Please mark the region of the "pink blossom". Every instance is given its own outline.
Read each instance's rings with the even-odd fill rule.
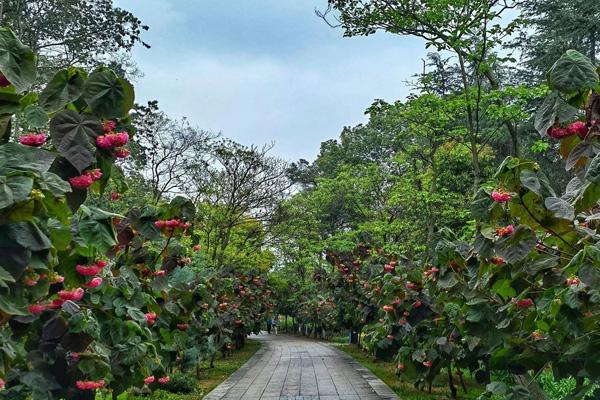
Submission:
[[[514,233],[514,229],[513,225],[509,225],[505,227],[500,227],[496,229],[496,235],[502,237],[510,235]]]
[[[514,301],[518,308],[528,308],[532,306],[533,306],[534,303],[532,299],[528,298],[524,299]]]
[[[416,288],[417,287],[415,283],[409,282],[406,284],[406,288],[410,290],[412,290]]]
[[[116,128],[116,121],[112,120],[106,120],[102,122],[103,131],[106,133],[108,133],[112,131]]]
[[[166,270],[161,270],[153,272],[153,275],[156,276],[164,276],[168,273],[167,272]]]
[[[25,145],[34,147],[38,147],[44,144],[46,140],[46,136],[45,133],[36,134],[34,133],[28,133],[30,134],[23,135],[19,137],[19,143]]]
[[[5,382],[1,377],[0,379],[0,391],[4,389],[5,387]]]
[[[111,192],[111,200],[114,201],[118,201],[121,197],[121,195],[117,192]]]
[[[168,383],[171,379],[169,376],[164,376],[166,377],[159,378],[158,381],[159,384],[164,385]]]
[[[59,291],[58,294],[59,298],[63,300],[78,301],[82,299],[85,293],[84,289],[80,288],[79,288],[69,291],[65,290]]]
[[[201,245],[198,244],[198,245],[193,246],[193,250],[196,251],[200,251],[201,249]]]
[[[38,282],[39,281],[30,278],[26,278],[24,281],[25,285],[30,287],[35,286]]]
[[[105,381],[104,380],[100,380],[96,382],[94,381],[76,381],[75,386],[80,390],[93,390],[98,389],[104,386],[105,385]]]
[[[33,314],[38,314],[43,312],[46,308],[46,306],[42,304],[32,304],[28,306],[28,311]]]
[[[548,136],[549,136],[555,139],[560,139],[571,136],[575,134],[575,132],[571,132],[567,129],[559,127],[557,128],[550,128],[547,132]]]
[[[512,199],[512,195],[510,193],[502,191],[493,190],[491,195],[492,199],[496,202],[508,202]]]
[[[71,360],[75,361],[75,362],[79,361],[80,357],[79,353],[77,352],[71,352],[70,355]]]
[[[115,154],[114,152],[115,157],[121,159],[129,157],[131,153],[128,149],[122,148],[115,150]]]
[[[73,177],[69,179],[71,186],[76,189],[80,189],[81,190],[86,189],[91,186],[94,182],[94,181],[91,176],[85,175],[80,175],[82,176]]]
[[[91,281],[83,285],[87,288],[94,288],[99,286],[102,284],[103,280],[101,277],[96,277],[91,280]]]
[[[155,377],[152,375],[153,376],[149,376],[144,379],[144,383],[147,385],[148,385],[154,382],[155,381]]]
[[[505,263],[505,260],[501,257],[494,257],[489,261],[493,264],[497,265],[501,265]]]
[[[571,135],[576,134],[582,139],[585,139],[589,131],[589,129],[585,122],[579,121],[577,121],[573,123],[567,128],[567,130]]]
[[[86,266],[80,265],[76,265],[76,270],[80,275],[85,276],[93,276],[97,275],[100,271],[100,269],[97,265],[93,264],[95,265]]]
[[[96,264],[99,268],[103,268],[107,266],[108,265],[107,261],[103,260],[98,260],[97,262],[96,260]]]
[[[433,363],[432,361],[425,361],[422,363],[425,367],[430,368],[432,367]]]
[[[51,309],[55,310],[61,308],[64,303],[65,300],[59,299],[54,299],[53,301],[46,306],[50,309]]]
[[[395,267],[393,265],[389,264],[385,264],[384,267],[384,271],[387,273],[392,273],[390,272],[394,271]]]

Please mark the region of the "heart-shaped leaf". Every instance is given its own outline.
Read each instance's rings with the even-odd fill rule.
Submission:
[[[72,67],[58,72],[40,94],[39,101],[40,106],[49,113],[53,113],[62,109],[68,104],[76,100],[82,95],[85,82],[85,72],[77,68]]]
[[[31,49],[21,43],[10,29],[6,28],[0,28],[0,71],[10,82],[15,88],[17,92],[22,92],[31,86],[35,81],[37,75],[36,70],[36,63],[34,54]]]

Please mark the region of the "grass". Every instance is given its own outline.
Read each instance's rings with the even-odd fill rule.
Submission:
[[[167,392],[163,390],[158,390],[147,396],[133,395],[124,393],[119,396],[117,400],[200,400],[237,370],[244,364],[260,349],[261,345],[258,340],[249,339],[241,350],[235,351],[225,359],[215,359],[214,368],[209,368],[209,361],[205,362],[202,366],[202,375],[201,379],[197,381],[197,388],[195,392],[187,394],[176,394]],[[189,379],[195,379],[195,375],[191,375]]]
[[[384,382],[403,400],[444,399],[450,398],[450,391],[448,387],[446,376],[439,376],[434,382],[432,389],[432,394],[416,389],[412,383],[411,377],[398,378],[395,374],[395,363],[378,360],[353,345],[344,344],[346,345],[339,345],[338,348],[351,356],[358,362],[370,371]],[[483,387],[474,383],[470,380],[466,380],[469,391],[466,395],[459,388],[458,399],[475,399],[483,392]],[[455,382],[455,385],[459,386],[459,382]]]

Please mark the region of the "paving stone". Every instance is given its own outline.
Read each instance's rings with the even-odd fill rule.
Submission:
[[[398,400],[393,391],[371,373],[357,363],[350,357],[329,344],[299,337],[282,335],[265,335],[253,336],[262,342],[263,346],[248,362],[204,398],[207,400]]]

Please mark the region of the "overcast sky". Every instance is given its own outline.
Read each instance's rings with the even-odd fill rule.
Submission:
[[[292,161],[301,158],[312,160],[316,157],[321,142],[338,136],[344,126],[365,122],[364,111],[376,97],[391,101],[404,98],[408,91],[405,81],[420,70],[426,51],[420,40],[381,33],[368,37],[343,38],[341,29],[331,29],[314,14],[315,7],[322,9],[327,0],[117,0],[115,4],[131,11],[151,28],[142,38],[153,47],[148,49],[138,46],[133,56],[145,76],[136,83],[137,102],[157,99],[161,108],[173,117],[187,116],[194,125],[206,130],[221,131],[224,135],[247,145],[275,142],[273,154]]]

